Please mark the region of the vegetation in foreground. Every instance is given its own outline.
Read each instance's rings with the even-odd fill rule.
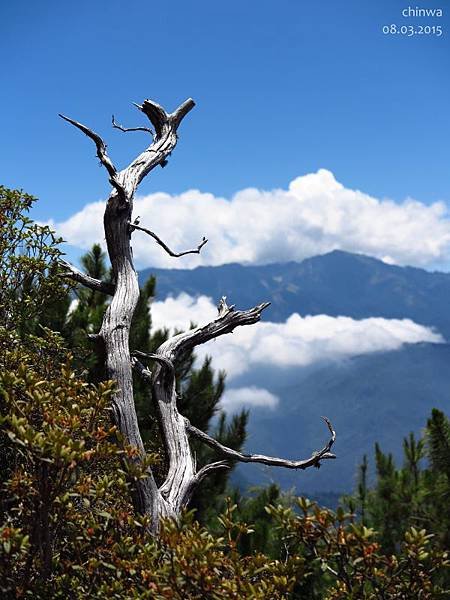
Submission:
[[[108,415],[113,382],[102,381],[100,364],[75,333],[88,326],[102,309],[92,300],[93,310],[79,328],[66,327],[69,299],[64,281],[57,274],[58,242],[48,228],[37,226],[25,217],[33,199],[23,193],[0,188],[2,235],[0,242],[0,450],[1,472],[0,511],[0,590],[5,598],[262,598],[388,599],[449,597],[448,565],[450,474],[450,423],[443,413],[434,410],[422,440],[410,437],[404,442],[405,464],[397,469],[392,458],[376,448],[377,481],[374,487],[367,486],[367,461],[362,462],[359,489],[334,512],[302,498],[291,499],[272,486],[244,499],[223,480],[198,502],[201,525],[191,511],[179,522],[165,521],[157,539],[148,537],[145,519],[134,514],[129,492],[132,480],[143,476],[142,467],[131,467],[134,448],[125,446]],[[203,386],[212,417],[217,408],[223,383],[210,372],[195,371],[194,383]],[[148,424],[148,462],[164,470],[164,455],[156,452],[151,420]],[[239,427],[236,423],[236,445],[244,443],[245,418]],[[180,374],[180,390],[188,390]],[[221,516],[211,510],[223,505]],[[144,304],[141,314],[149,318]],[[75,311],[84,309],[82,300]],[[92,365],[82,357],[92,357]]]

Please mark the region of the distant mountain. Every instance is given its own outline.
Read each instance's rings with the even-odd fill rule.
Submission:
[[[343,492],[351,490],[355,483],[357,467],[365,453],[372,459],[375,442],[379,442],[384,451],[391,452],[399,459],[402,454],[402,440],[411,430],[419,435],[434,406],[450,415],[450,344],[416,344],[406,346],[400,351],[377,353],[352,358],[341,363],[322,365],[307,371],[297,370],[295,375],[291,374],[285,386],[282,379],[265,379],[262,385],[280,397],[281,402],[276,411],[256,410],[251,411],[248,450],[290,458],[306,457],[323,445],[327,438],[327,430],[319,416],[326,415],[331,419],[337,434],[335,449],[338,459],[324,463],[319,473],[314,470],[303,472],[264,468],[254,465],[243,465],[238,472],[249,485],[276,480],[286,488],[296,488],[297,492]]]
[[[206,295],[218,301],[223,294],[240,308],[247,308],[261,301],[269,301],[273,304],[264,314],[265,319],[276,322],[283,321],[294,312],[306,315],[327,314],[333,316],[348,316],[358,319],[376,316],[388,318],[409,318],[418,323],[435,327],[446,337],[450,337],[450,273],[430,272],[418,268],[393,266],[371,257],[340,251],[334,251],[327,254],[307,259],[300,263],[293,262],[260,266],[244,266],[237,264],[229,264],[216,267],[201,267],[191,270],[149,268],[140,273],[141,284],[153,273],[157,279],[157,295],[159,300],[185,292],[191,296]]]
[[[326,430],[319,416],[325,414],[332,420],[338,435],[336,446],[337,461],[324,464],[320,471],[295,472],[249,465],[238,468],[236,481],[253,485],[274,480],[289,488],[293,487],[300,493],[317,494],[347,492],[353,489],[357,467],[365,453],[372,458],[374,443],[378,440],[384,450],[401,457],[403,439],[411,430],[419,434],[434,406],[450,414],[450,344],[423,344],[405,345],[401,350],[360,355],[341,362],[287,370],[267,370],[259,373],[253,372],[233,381],[233,387],[255,383],[280,397],[278,410],[254,409],[250,416],[248,450],[287,457],[306,457],[326,440]],[[450,274],[431,272],[416,268],[391,266],[371,257],[336,251],[301,262],[260,266],[225,265],[217,267],[200,267],[193,270],[149,269],[140,273],[141,283],[152,273],[157,277],[157,295],[159,300],[185,292],[193,296],[206,295],[218,300],[224,294],[240,308],[247,308],[261,301],[271,300],[272,305],[263,315],[267,321],[283,321],[293,313],[341,315],[359,319],[377,316],[387,318],[408,318],[418,323],[433,327],[450,341]]]

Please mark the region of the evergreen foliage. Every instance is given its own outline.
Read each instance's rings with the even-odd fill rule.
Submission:
[[[450,547],[450,513],[448,509],[450,501],[450,421],[440,410],[434,409],[427,423],[423,437],[417,440],[412,432],[403,440],[404,457],[403,466],[399,468],[395,465],[392,455],[383,453],[377,443],[375,447],[375,456],[376,480],[372,487],[367,487],[367,461],[366,456],[360,468],[360,481],[357,492],[353,497],[346,500],[350,507],[358,510],[364,523],[374,528],[379,532],[382,549],[387,552],[396,552],[409,527],[425,527],[428,532],[434,536],[434,542],[447,551]]]

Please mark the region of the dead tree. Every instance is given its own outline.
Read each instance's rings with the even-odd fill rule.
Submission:
[[[164,167],[177,142],[177,131],[182,120],[196,104],[189,98],[174,113],[168,113],[154,101],[146,100],[136,107],[151,121],[154,130],[144,127],[127,129],[117,124],[113,118],[113,126],[123,131],[143,131],[152,137],[152,143],[123,170],[118,171],[107,153],[106,145],[100,136],[84,125],[65,116],[60,116],[83,132],[95,143],[99,160],[107,171],[112,189],[104,212],[104,228],[107,247],[113,271],[114,285],[90,278],[67,262],[63,262],[63,275],[92,289],[112,296],[100,330],[95,337],[104,345],[107,376],[116,382],[117,388],[112,401],[113,420],[127,443],[137,448],[138,461],[143,462],[145,451],[139,430],[133,397],[133,368],[149,385],[149,401],[154,403],[168,461],[168,470],[164,482],[158,487],[150,467],[146,472],[148,476],[133,483],[133,502],[136,512],[151,517],[151,532],[157,533],[160,518],[167,516],[176,517],[189,502],[195,489],[205,477],[216,469],[227,468],[232,461],[254,462],[294,469],[318,468],[322,460],[336,458],[330,451],[335,439],[335,433],[328,419],[324,418],[331,435],[325,447],[305,460],[294,461],[260,455],[244,454],[226,447],[193,426],[178,412],[174,367],[181,356],[199,345],[233,331],[236,327],[259,322],[262,311],[270,304],[262,303],[248,310],[235,310],[234,306],[228,306],[225,297],[219,302],[217,319],[207,325],[174,336],[160,346],[155,354],[148,355],[138,352],[130,355],[129,342],[130,326],[139,295],[138,277],[133,264],[131,241],[132,234],[137,230],[149,234],[170,256],[177,257],[190,253],[199,253],[208,240],[203,239],[196,249],[176,253],[152,231],[133,222],[132,217],[134,195],[141,181],[157,166]],[[189,442],[190,435],[214,448],[221,459],[198,469]],[[151,372],[142,362],[153,364]]]

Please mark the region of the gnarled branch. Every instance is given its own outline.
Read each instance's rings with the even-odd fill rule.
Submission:
[[[157,138],[162,137],[164,129],[168,123],[176,130],[181,122],[188,112],[194,108],[195,104],[194,99],[190,98],[184,102],[172,113],[167,113],[157,102],[147,99],[141,105],[134,103],[134,105],[146,115],[154,126]]]
[[[213,463],[210,463],[201,468],[191,479],[186,486],[182,497],[180,501],[180,506],[187,507],[197,486],[208,476],[215,471],[221,469],[230,469],[231,467],[228,461],[223,460],[221,461],[217,461]]]
[[[101,137],[96,133],[86,126],[62,114],[58,114],[61,118],[78,128],[87,136],[94,141],[97,149],[97,155],[101,163],[106,169],[110,177],[109,181],[111,184],[117,191],[122,198],[125,198],[125,194],[124,189],[118,177],[117,170],[107,153],[107,146]]]
[[[172,257],[178,258],[190,254],[200,254],[200,252],[203,247],[208,241],[204,236],[201,242],[196,249],[193,249],[177,253],[172,251],[155,233],[150,230],[140,226],[135,222],[131,223],[130,221],[129,225],[131,230],[138,230],[144,232],[150,236]]]
[[[228,307],[224,296],[220,301],[218,309],[219,315],[217,319],[204,326],[196,328],[174,336],[162,344],[158,350],[158,354],[163,354],[170,357],[174,362],[182,353],[191,350],[196,346],[204,343],[210,340],[231,332],[238,326],[253,324],[260,320],[262,311],[266,309],[270,304],[270,302],[264,302],[250,309],[242,311],[234,309],[234,305]]]
[[[170,114],[170,119],[173,126],[177,129],[182,120],[195,105],[194,99],[189,98],[178,107],[174,112]]]
[[[168,113],[158,104],[151,100],[147,99],[141,105],[135,104],[136,107],[148,117],[154,127],[155,133],[152,145],[143,152],[125,169],[120,174],[125,188],[130,196],[133,194],[144,177],[153,169],[159,165],[163,167],[167,164],[167,158],[171,153],[177,142],[177,130],[184,116],[195,106],[195,102],[191,99],[186,100],[174,113]]]
[[[225,446],[204,432],[198,429],[191,424],[187,418],[185,418],[186,428],[188,432],[230,460],[247,463],[261,463],[270,466],[276,466],[291,469],[305,469],[313,466],[319,469],[321,460],[330,459],[335,459],[337,456],[330,452],[336,438],[336,434],[328,418],[322,416],[330,432],[331,436],[328,442],[320,451],[314,452],[310,458],[296,461],[256,454],[248,454],[242,453]]]
[[[132,361],[133,367],[151,387],[151,398],[155,404],[157,415],[169,462],[169,470],[165,480],[159,489],[161,495],[174,509],[175,514],[188,504],[196,488],[206,476],[218,469],[229,468],[233,462],[256,463],[293,469],[306,469],[310,467],[319,467],[323,460],[336,458],[331,449],[335,441],[336,435],[330,422],[325,416],[323,418],[331,434],[329,441],[321,450],[314,452],[310,458],[302,460],[291,460],[257,454],[249,454],[237,451],[225,446],[204,432],[194,426],[178,412],[176,390],[173,367],[175,362],[180,355],[200,344],[232,331],[237,326],[256,323],[269,303],[262,303],[247,311],[236,311],[234,305],[227,305],[226,297],[222,297],[218,305],[218,318],[205,326],[174,336],[162,344],[155,354],[146,354],[138,351],[134,352]],[[223,460],[209,463],[198,470],[189,441],[189,435],[197,438],[218,452]],[[136,357],[154,360],[158,363],[151,375]]]
[[[66,270],[60,273],[61,277],[69,278],[79,283],[92,290],[104,293],[109,295],[113,295],[115,290],[114,284],[98,280],[84,273],[68,262],[64,260],[60,259],[59,264]]]
[[[112,124],[113,128],[117,129],[123,132],[127,132],[140,131],[146,132],[153,136],[154,136],[154,132],[149,128],[145,127],[140,127],[126,128],[122,126],[115,121],[115,118],[113,114],[112,117]]]

